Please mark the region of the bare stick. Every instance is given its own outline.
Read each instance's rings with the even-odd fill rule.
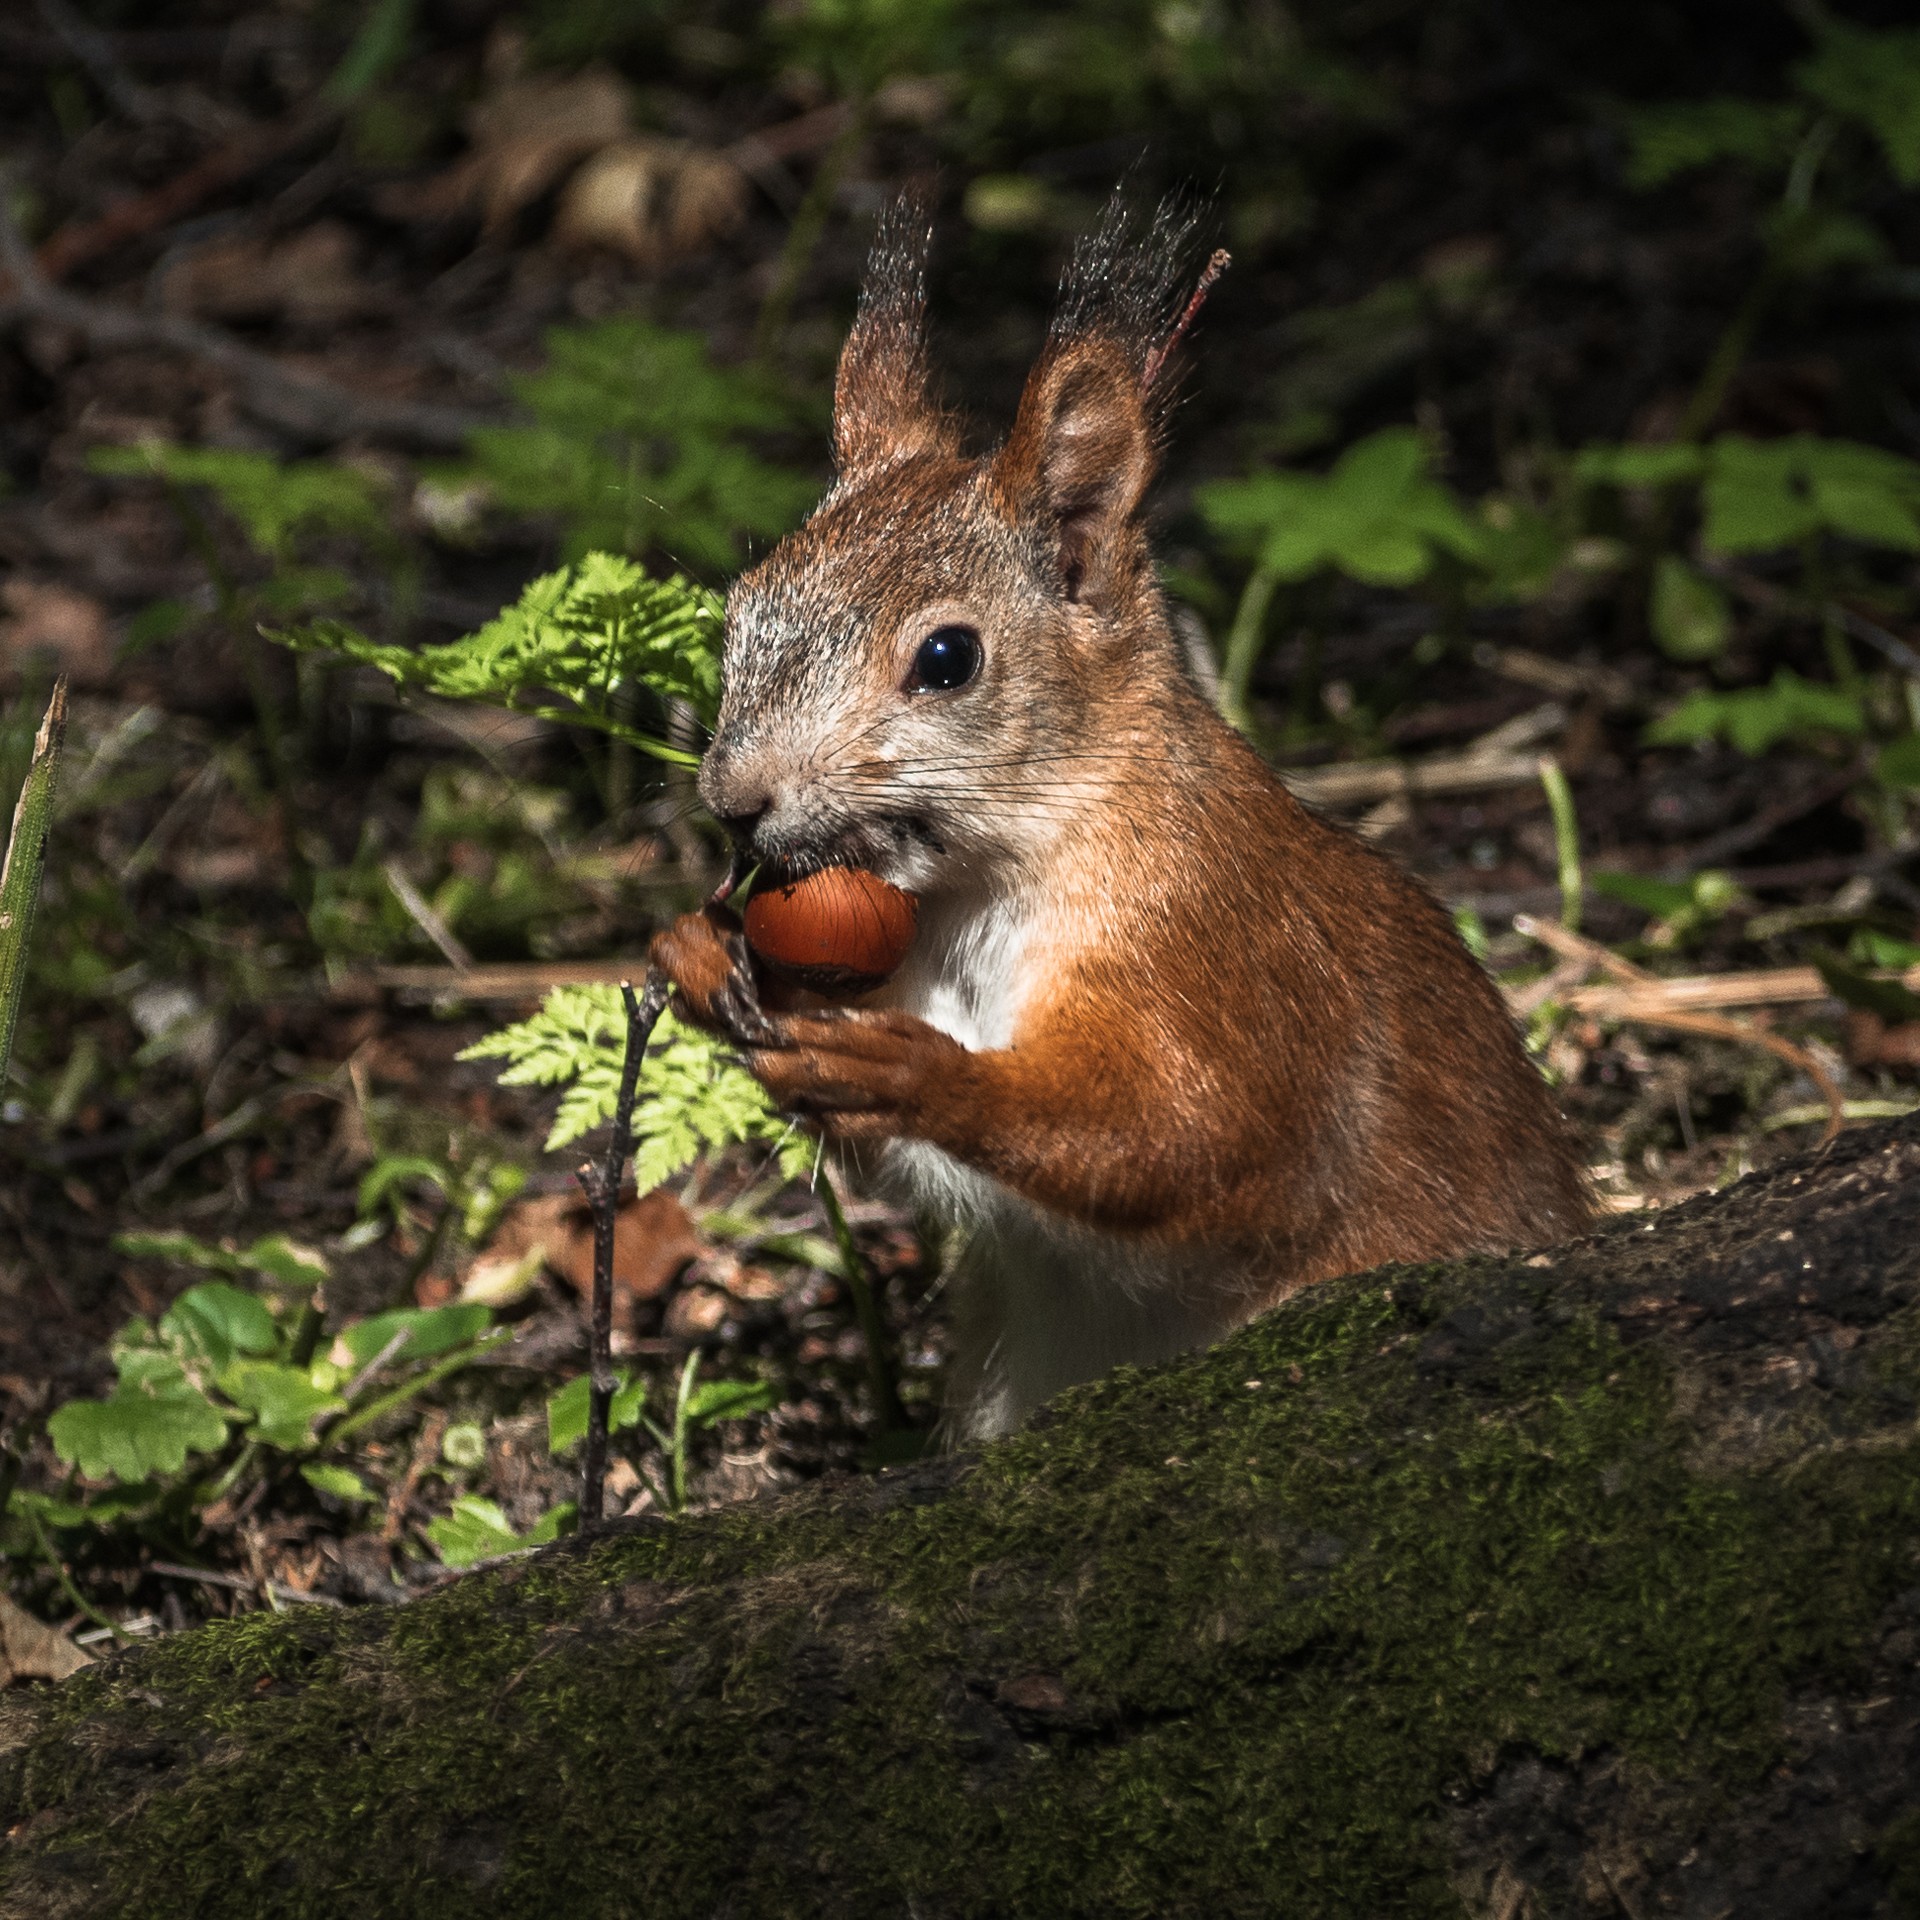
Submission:
[[[361,434],[433,449],[462,448],[472,427],[487,423],[488,416],[439,405],[369,399],[325,378],[292,372],[270,355],[247,346],[227,334],[176,315],[139,312],[68,292],[46,280],[0,193],[0,271],[11,284],[0,304],[0,320],[38,319],[71,329],[96,351],[162,348],[216,367],[235,381],[248,405],[260,418],[326,445]]]
[[[1604,1017],[1723,1039],[1764,1049],[1810,1078],[1828,1106],[1828,1122],[1820,1145],[1825,1146],[1839,1133],[1845,1117],[1843,1092],[1833,1077],[1810,1051],[1769,1030],[1719,1012],[1649,1003],[1635,995],[1651,995],[1661,984],[1655,975],[1558,922],[1516,915],[1515,930],[1544,944],[1570,962],[1584,963],[1620,982],[1619,998],[1607,1004]]]
[[[594,1218],[594,1266],[590,1313],[590,1385],[579,1522],[581,1532],[592,1532],[602,1524],[610,1408],[616,1385],[610,1352],[615,1232],[620,1192],[631,1144],[631,1126],[641,1061],[670,993],[670,983],[658,969],[649,969],[644,988],[638,996],[629,981],[620,982],[627,1016],[626,1050],[607,1151],[600,1168],[585,1162],[576,1174]]]

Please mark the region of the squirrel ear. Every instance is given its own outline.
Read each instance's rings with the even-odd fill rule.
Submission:
[[[1055,532],[1060,569],[1069,598],[1110,606],[1138,562],[1140,546],[1136,518],[1155,467],[1155,437],[1137,367],[1118,342],[1096,336],[1051,346],[1028,379],[1009,439],[995,460],[995,478],[1003,500],[1017,520],[1043,519]]]
[[[926,262],[931,240],[931,222],[925,203],[908,193],[889,203],[880,217],[855,320],[838,363],[834,400],[833,442],[836,464],[843,474],[887,464],[913,454],[958,452],[955,424],[930,395],[925,348]]]

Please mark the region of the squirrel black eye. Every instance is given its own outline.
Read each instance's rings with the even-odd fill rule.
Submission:
[[[923,640],[916,652],[908,684],[908,691],[950,691],[967,684],[978,672],[982,656],[980,638],[973,629],[958,624],[938,628]]]

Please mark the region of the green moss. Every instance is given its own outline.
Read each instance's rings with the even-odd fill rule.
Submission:
[[[73,1682],[10,1724],[5,1801],[12,1820],[56,1807],[2,1866],[7,1912],[57,1911],[61,1884],[105,1860],[117,1911],[150,1915],[884,1914],[1455,1914],[1441,1813],[1504,1752],[1618,1753],[1647,1791],[1704,1812],[1770,1767],[1790,1691],[1843,1680],[1888,1597],[1913,1583],[1920,1482],[1910,1432],[1805,1452],[1789,1474],[1704,1466],[1683,1412],[1698,1398],[1670,1347],[1623,1345],[1544,1274],[1486,1264],[1329,1285],[1200,1359],[1084,1389],[1036,1428],[990,1450],[944,1497],[883,1507],[865,1487],[824,1488],[779,1510],[740,1509],[476,1577],[398,1613],[251,1620],[166,1642]],[[193,1725],[193,1751],[152,1752],[155,1727]],[[1882,1354],[1867,1392],[1912,1391]]]

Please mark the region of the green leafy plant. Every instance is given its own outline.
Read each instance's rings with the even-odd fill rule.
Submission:
[[[1783,739],[1796,736],[1857,736],[1865,730],[1865,718],[1859,697],[1842,689],[1810,683],[1784,667],[1776,672],[1770,686],[1726,692],[1698,691],[1650,726],[1646,735],[1651,744],[1685,744],[1722,737],[1743,754],[1760,755]]]
[[[741,563],[743,537],[774,537],[796,522],[819,491],[812,478],[763,460],[749,445],[750,438],[793,424],[794,410],[762,371],[715,367],[702,337],[620,317],[585,328],[550,332],[546,368],[509,383],[532,419],[529,424],[478,430],[472,437],[473,461],[466,474],[481,481],[496,503],[510,512],[558,518],[569,559],[597,549],[670,556],[677,564],[727,571]]]
[[[1576,476],[1592,484],[1631,487],[1697,485],[1702,509],[1701,546],[1711,555],[1730,556],[1792,549],[1825,532],[1900,552],[1920,551],[1920,464],[1885,450],[1852,442],[1799,434],[1768,441],[1727,434],[1708,444],[1597,447],[1586,450],[1576,462]]]
[[[1326,475],[1267,471],[1240,481],[1215,482],[1199,490],[1199,509],[1211,530],[1255,557],[1223,654],[1223,707],[1238,725],[1248,724],[1247,696],[1275,588],[1332,569],[1368,585],[1407,587],[1426,577],[1443,553],[1469,559],[1480,551],[1481,535],[1449,490],[1431,477],[1427,445],[1412,428],[1382,430],[1348,449]]]
[[[666,1014],[662,1018],[642,1068],[633,1122],[635,1178],[641,1192],[655,1187],[701,1154],[738,1142],[760,1141],[776,1151],[785,1173],[803,1172],[811,1158],[809,1144],[775,1113],[758,1083],[710,1036]],[[503,1083],[566,1088],[547,1143],[549,1150],[571,1143],[612,1117],[625,1055],[626,1019],[617,986],[555,988],[535,1016],[479,1040],[461,1058],[506,1060]]]
[[[1638,109],[1623,116],[1630,147],[1627,179],[1638,188],[1657,187],[1687,170],[1728,160],[1769,172],[1791,168],[1808,134],[1825,117],[1853,128],[1869,140],[1894,180],[1903,187],[1920,186],[1920,30],[1864,30],[1825,13],[1803,15],[1815,40],[1815,52],[1791,70],[1798,100],[1760,101],[1723,96]]]
[[[138,1317],[124,1325],[112,1346],[117,1382],[109,1395],[67,1400],[47,1419],[47,1436],[61,1462],[94,1485],[81,1501],[14,1490],[11,1512],[33,1524],[4,1535],[7,1552],[35,1551],[34,1527],[95,1528],[135,1514],[156,1525],[203,1509],[254,1475],[296,1469],[319,1491],[354,1501],[373,1497],[339,1455],[345,1443],[377,1421],[401,1413],[425,1391],[471,1363],[505,1336],[491,1330],[492,1312],[479,1304],[396,1311],[351,1324],[319,1351],[321,1307],[315,1290],[328,1273],[322,1256],[278,1235],[239,1249],[214,1246],[183,1233],[122,1235],[119,1250],[137,1257],[164,1259],[230,1277],[201,1281],[180,1295],[155,1324]],[[232,1283],[237,1277],[266,1283],[266,1294]]]
[[[416,649],[377,642],[336,621],[275,632],[272,637],[297,651],[321,652],[382,670],[398,685],[450,699],[487,703],[597,730],[673,764],[694,765],[698,756],[632,724],[623,708],[623,689],[638,684],[663,701],[682,700],[710,720],[718,698],[718,637],[722,613],[720,597],[676,575],[660,581],[614,553],[592,552],[579,562],[531,581],[516,602],[475,634],[444,645]]]
[[[1592,892],[1640,910],[1651,922],[1644,944],[1659,949],[1682,947],[1721,918],[1744,898],[1737,884],[1723,870],[1705,869],[1682,880],[1667,880],[1652,876],[1604,870],[1590,870],[1587,879]]]
[[[449,1512],[429,1522],[424,1531],[445,1565],[456,1570],[465,1570],[483,1562],[550,1543],[569,1530],[576,1514],[573,1502],[558,1502],[524,1533],[516,1532],[498,1503],[477,1494],[456,1495]]]

